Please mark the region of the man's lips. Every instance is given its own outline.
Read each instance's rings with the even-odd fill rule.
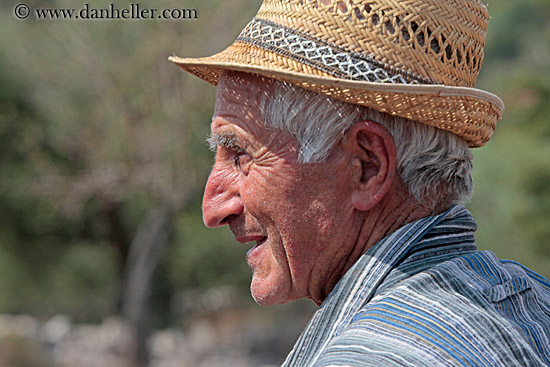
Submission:
[[[246,257],[249,258],[253,251],[260,247],[267,242],[267,237],[264,237],[260,240],[256,240],[256,242],[255,246],[250,249],[247,253]]]
[[[242,243],[246,243],[255,241],[257,242],[262,240],[266,238],[266,236],[264,235],[259,234],[257,235],[235,235],[235,239],[239,242]]]
[[[267,237],[268,236],[260,235],[245,235],[241,236],[235,236],[235,238],[238,242],[243,243],[256,242],[255,246],[254,246],[248,251],[246,257],[247,255],[247,259],[253,251],[259,247],[266,243]]]

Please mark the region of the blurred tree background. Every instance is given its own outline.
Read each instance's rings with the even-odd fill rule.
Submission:
[[[478,223],[477,241],[478,247],[495,251],[499,257],[519,261],[545,276],[550,278],[550,0],[530,0],[524,1],[502,0],[497,2],[491,2],[488,7],[492,18],[490,22],[486,40],[485,61],[476,87],[494,92],[504,100],[506,109],[493,137],[487,146],[474,151],[474,178],[476,193],[469,206]]]
[[[0,313],[29,314],[44,318],[66,313],[78,322],[97,322],[112,314],[123,314],[146,329],[182,324],[182,295],[209,289],[230,289],[248,300],[250,273],[244,261],[245,247],[236,243],[227,229],[208,230],[202,225],[200,207],[202,190],[213,159],[205,144],[213,107],[215,88],[185,73],[167,61],[168,55],[201,56],[213,54],[230,44],[259,7],[260,2],[208,0],[164,1],[140,0],[140,6],[154,8],[196,8],[199,19],[171,20],[56,20],[16,19],[12,12],[18,2],[8,1],[0,4],[0,244]],[[501,0],[488,4],[491,16],[484,64],[477,86],[500,95],[508,108],[489,145],[475,151],[476,194],[469,206],[478,222],[478,247],[495,251],[500,257],[517,260],[546,276],[550,274],[550,0]],[[85,2],[55,1],[27,1],[30,7],[81,7]],[[107,1],[93,1],[93,7],[109,6]],[[115,3],[121,9],[130,6],[127,0]],[[247,309],[252,302],[243,300],[240,305]]]

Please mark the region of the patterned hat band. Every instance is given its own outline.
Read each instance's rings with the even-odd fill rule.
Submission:
[[[369,56],[345,50],[338,46],[315,37],[263,19],[253,18],[242,31],[236,41],[258,47],[265,50],[310,66],[315,69],[322,71],[332,76],[345,79],[380,83],[403,84],[436,84],[430,79],[417,74],[405,71],[377,61]]]

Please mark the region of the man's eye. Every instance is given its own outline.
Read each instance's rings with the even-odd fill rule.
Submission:
[[[236,153],[234,160],[235,166],[240,169],[243,173],[247,174],[251,163],[252,162],[252,158],[249,153],[242,152],[238,152],[240,153]]]

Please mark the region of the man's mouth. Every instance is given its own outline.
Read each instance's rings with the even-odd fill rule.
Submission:
[[[267,242],[267,237],[262,237],[264,238],[255,241],[255,245],[248,251],[246,256],[247,258],[256,250],[262,246]]]
[[[246,256],[247,258],[257,249],[258,249],[267,242],[267,236],[264,236],[260,234],[256,235],[235,235],[235,238],[238,242],[242,243],[246,243],[255,242],[255,245],[248,251]]]

